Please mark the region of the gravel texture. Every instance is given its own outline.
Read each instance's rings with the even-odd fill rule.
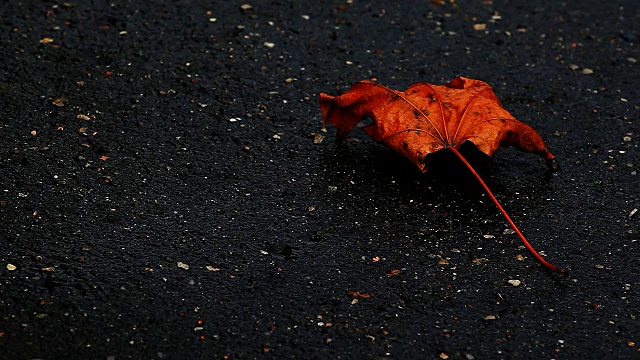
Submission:
[[[254,358],[455,359],[588,359],[640,357],[640,259],[639,124],[640,11],[635,0],[562,2],[536,1],[253,1],[108,1],[48,2],[10,0],[0,10],[0,359],[250,359]],[[500,150],[482,175],[530,241],[554,264],[571,269],[567,278],[544,270],[527,252],[471,175],[444,153],[443,164],[422,175],[413,165],[356,129],[347,144],[335,144],[335,128],[322,129],[317,98],[321,91],[337,96],[358,80],[374,77],[389,87],[403,89],[415,82],[445,83],[460,75],[490,83],[506,109],[541,133],[562,168],[548,173],[541,159],[512,149]]]

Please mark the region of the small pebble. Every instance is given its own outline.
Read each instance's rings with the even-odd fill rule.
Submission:
[[[521,281],[519,280],[509,280],[508,283],[513,286],[517,286],[516,287],[520,285],[521,283]]]

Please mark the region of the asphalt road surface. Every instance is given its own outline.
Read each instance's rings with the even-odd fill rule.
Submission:
[[[0,7],[0,359],[310,359],[623,359],[640,358],[640,229],[639,77],[640,8],[636,1],[312,1],[83,1],[53,2],[9,0]],[[538,131],[557,158],[561,170],[548,173],[542,158],[503,148],[480,167],[485,180],[531,242],[550,261],[571,271],[565,278],[546,270],[530,255],[474,179],[451,154],[442,153],[426,173],[355,128],[348,143],[335,144],[335,128],[322,128],[318,93],[341,94],[354,82],[374,77],[391,88],[404,89],[414,82],[445,83],[460,75],[489,82],[509,112]]]

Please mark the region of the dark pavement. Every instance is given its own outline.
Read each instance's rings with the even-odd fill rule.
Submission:
[[[640,257],[639,124],[640,8],[635,0],[562,2],[536,1],[260,1],[250,2],[172,1],[116,1],[48,2],[11,0],[0,6],[0,359],[250,359],[254,358],[455,359],[587,359],[640,358]],[[338,95],[356,81],[373,77],[391,88],[404,89],[416,81],[444,84],[459,75],[489,82],[507,110],[540,133],[561,165],[560,172],[548,173],[542,159],[513,149],[500,149],[482,175],[529,240],[550,262],[571,270],[566,278],[545,270],[532,258],[472,176],[445,153],[441,164],[423,175],[408,161],[356,130],[347,144],[335,144],[335,128],[322,129],[317,98],[320,91]]]

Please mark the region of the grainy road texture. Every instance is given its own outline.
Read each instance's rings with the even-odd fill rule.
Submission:
[[[635,0],[562,2],[538,1],[252,1],[7,1],[0,9],[0,359],[245,359],[290,358],[499,359],[639,358],[640,354],[640,261],[639,122],[640,10]],[[524,249],[474,179],[452,158],[444,156],[443,165],[424,175],[396,154],[354,129],[354,141],[335,145],[335,128],[322,129],[317,98],[320,91],[338,95],[358,80],[375,77],[388,86],[403,89],[416,80],[442,84],[460,75],[487,81],[510,113],[537,129],[556,156],[562,170],[549,174],[541,159],[509,149],[499,151],[482,175],[535,247],[556,264],[572,270],[564,279],[543,269]]]

